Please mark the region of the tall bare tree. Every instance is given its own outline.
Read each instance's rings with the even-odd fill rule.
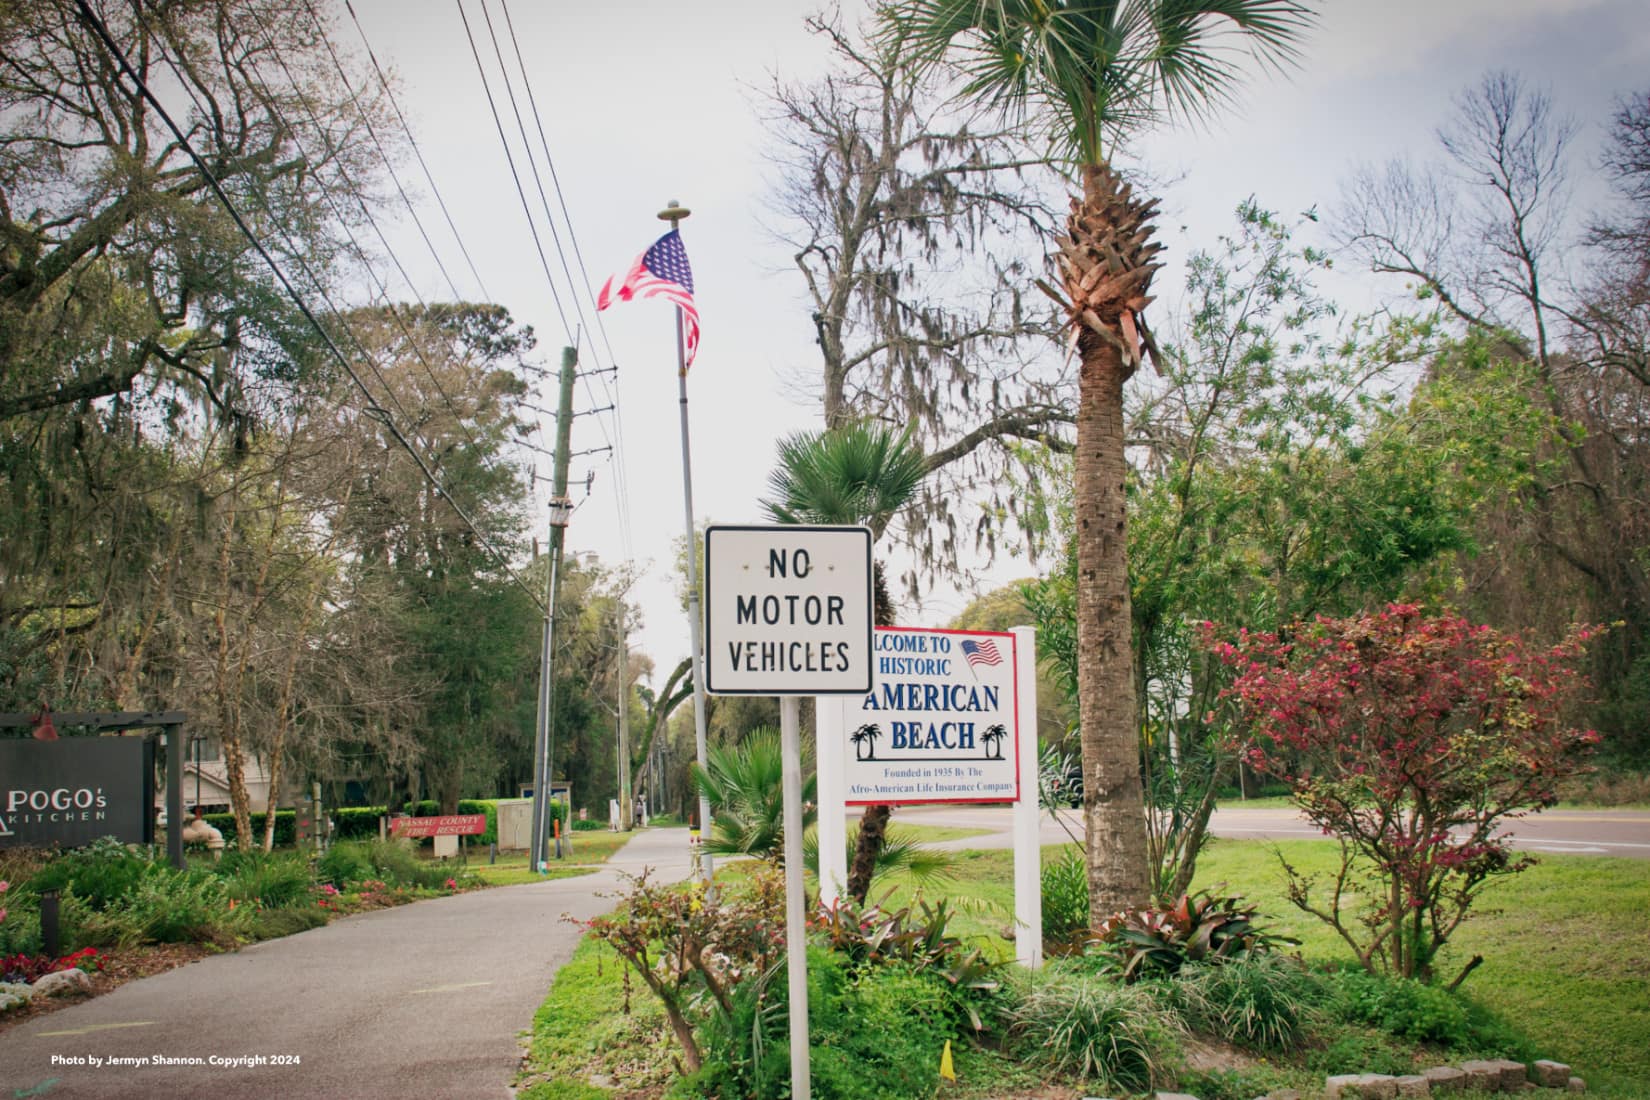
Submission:
[[[993,551],[1005,520],[1018,518],[1033,537],[1042,531],[1041,516],[1028,515],[1006,472],[1016,464],[1016,447],[1029,442],[1069,451],[1073,381],[1061,356],[1048,353],[1046,337],[1055,333],[1054,314],[1038,295],[1024,298],[1037,243],[1047,238],[1056,218],[1040,199],[1058,177],[1012,127],[997,126],[979,110],[945,105],[941,87],[908,67],[901,44],[859,40],[834,17],[813,17],[807,26],[831,46],[834,68],[820,81],[802,86],[775,81],[765,95],[771,129],[783,152],[772,198],[780,238],[790,247],[811,308],[820,360],[802,372],[808,389],[818,393],[827,430],[875,420],[911,430],[932,474],[913,499],[904,535],[924,568],[955,568],[969,536]],[[979,499],[985,506],[972,518],[957,507],[958,499]],[[1018,466],[1018,480],[1036,479],[1040,468]]]

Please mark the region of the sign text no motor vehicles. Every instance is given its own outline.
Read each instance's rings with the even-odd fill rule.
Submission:
[[[867,691],[871,682],[871,539],[866,528],[784,525],[771,527],[712,526],[706,532],[706,660],[708,691],[714,694],[820,694]]]

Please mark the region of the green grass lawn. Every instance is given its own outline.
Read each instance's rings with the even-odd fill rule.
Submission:
[[[920,844],[936,844],[943,840],[965,840],[972,836],[988,836],[999,830],[993,829],[966,829],[957,825],[911,825],[896,818],[888,830],[915,841]]]
[[[613,832],[605,829],[574,833],[570,852],[566,847],[561,860],[554,859],[554,846],[550,847],[549,871],[543,874],[535,874],[529,867],[527,853],[519,851],[500,853],[495,863],[488,864],[485,854],[470,857],[469,867],[489,886],[506,886],[588,874],[606,861],[636,834],[632,832]]]

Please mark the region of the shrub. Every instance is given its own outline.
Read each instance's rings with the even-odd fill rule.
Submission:
[[[1173,976],[1185,963],[1229,958],[1271,950],[1277,945],[1296,941],[1266,932],[1256,921],[1256,907],[1241,905],[1242,897],[1218,896],[1207,890],[1179,897],[1174,903],[1150,909],[1116,914],[1103,923],[1092,951],[1111,958],[1121,967],[1121,975],[1127,982],[1150,977]]]
[[[1330,995],[1319,979],[1294,959],[1274,954],[1248,954],[1233,959],[1185,966],[1168,985],[1169,996],[1193,1030],[1216,1035],[1237,1045],[1262,1050],[1280,1050],[1293,1046],[1318,1016],[1320,1007]]]
[[[771,868],[758,868],[740,891],[730,889],[711,901],[702,882],[683,887],[653,886],[645,874],[630,879],[632,887],[614,913],[596,918],[586,925],[594,936],[610,945],[658,998],[691,1072],[703,1066],[703,1053],[695,1034],[695,1025],[708,1014],[726,1019],[734,1012],[734,992],[745,981],[773,970],[784,949],[783,937],[774,933],[784,925],[783,879]]]
[[[1577,668],[1596,629],[1574,627],[1563,642],[1547,649],[1452,614],[1426,615],[1414,605],[1393,604],[1376,614],[1295,624],[1284,633],[1242,633],[1235,643],[1218,639],[1211,623],[1204,626],[1204,645],[1237,674],[1223,697],[1233,699],[1252,736],[1245,760],[1250,766],[1289,782],[1302,814],[1341,843],[1341,870],[1321,883],[1285,864],[1292,903],[1331,925],[1357,952],[1363,967],[1430,980],[1435,960],[1484,887],[1497,877],[1525,870],[1531,860],[1512,854],[1501,822],[1553,804],[1560,784],[1579,773],[1597,733],[1571,728],[1566,719],[1584,684]]]
[[[372,877],[374,871],[367,842],[341,841],[333,844],[323,853],[317,863],[316,876],[319,881],[340,887]]]
[[[369,841],[367,845],[367,857],[378,877],[396,885],[435,888],[442,886],[450,876],[450,870],[444,866],[420,860],[415,851],[407,842],[399,839]]]
[[[108,837],[83,848],[64,853],[40,869],[27,884],[28,891],[37,897],[49,890],[72,892],[94,910],[104,911],[132,893],[151,868],[150,861]]]
[[[808,925],[815,939],[857,967],[890,966],[917,973],[929,972],[943,980],[953,1014],[977,1031],[985,1028],[984,1016],[992,1011],[991,995],[1000,987],[996,974],[998,964],[947,931],[951,915],[945,900],[932,904],[919,900],[915,911],[911,905],[888,912],[875,905],[862,909],[843,897],[831,906],[821,905]]]
[[[575,831],[596,831],[609,828],[608,822],[591,818],[593,819],[575,820],[570,827]]]
[[[1059,1073],[1075,1074],[1113,1091],[1145,1092],[1171,1078],[1179,1021],[1160,1004],[1150,985],[1123,985],[1057,970],[1032,975],[1017,1004],[1011,1011],[1011,1032],[1024,1059]]]
[[[308,861],[302,857],[289,854],[267,854],[255,849],[249,852],[228,852],[214,870],[223,881],[229,897],[239,902],[253,903],[269,909],[295,905],[306,900],[313,885],[313,880]]]
[[[1456,997],[1444,989],[1409,980],[1388,978],[1355,971],[1337,973],[1334,982],[1338,1009],[1346,1021],[1375,1027],[1395,1036],[1414,1041],[1435,1043],[1448,1047],[1467,1046],[1472,1039],[1467,1009]]]
[[[254,812],[250,814],[250,824],[252,832],[250,843],[243,845],[239,843],[238,831],[234,814],[226,812],[203,815],[204,820],[220,830],[227,844],[234,843],[237,847],[261,851],[266,826],[267,812]],[[273,842],[276,847],[290,847],[296,843],[296,815],[294,810],[277,810]]]
[[[1327,1047],[1311,1054],[1307,1061],[1308,1068],[1316,1072],[1331,1075],[1351,1073],[1373,1073],[1400,1076],[1414,1072],[1415,1064],[1412,1054],[1397,1047],[1390,1038],[1377,1032],[1361,1031],[1350,1031],[1336,1037]]]
[[[119,907],[141,942],[172,943],[195,942],[231,942],[237,921],[230,908],[228,891],[221,880],[210,874],[177,873],[158,866],[156,871],[146,876]]]
[[[844,956],[812,946],[808,953],[809,1023],[813,1093],[822,1100],[928,1100],[939,1086],[938,1058],[945,1042],[958,1034],[943,980],[931,972],[915,972],[898,967],[858,969]],[[684,1094],[735,1096],[772,1100],[789,1095],[788,986],[784,966],[778,965],[741,983],[734,992],[729,1015],[710,1018],[703,1030],[703,1048],[715,1054]]]
[[[1044,865],[1041,872],[1042,916],[1042,932],[1045,949],[1057,952],[1074,947],[1089,930],[1089,900],[1087,871],[1081,851],[1074,847],[1066,849],[1060,859]]]

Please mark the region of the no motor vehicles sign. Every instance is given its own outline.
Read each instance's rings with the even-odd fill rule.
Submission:
[[[710,693],[770,695],[864,693],[872,684],[871,537],[867,528],[785,525],[766,527],[712,526],[706,532],[706,687]]]

